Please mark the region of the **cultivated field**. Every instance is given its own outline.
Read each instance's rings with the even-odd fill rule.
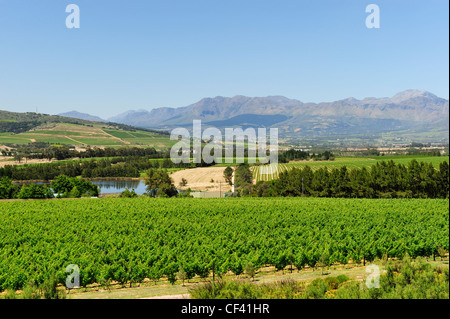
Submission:
[[[71,124],[61,124],[50,124],[46,126],[20,134],[0,133],[0,144],[27,144],[33,142],[47,142],[52,144],[73,145],[81,147],[91,146],[104,147],[144,146],[154,147],[158,149],[171,147],[175,141],[170,141],[169,136],[163,136],[155,133],[138,130],[134,132],[107,128],[101,125],[86,126]]]
[[[180,189],[184,189],[191,188],[191,190],[196,190],[214,192],[220,192],[218,191],[226,192],[231,190],[231,186],[225,181],[223,174],[225,167],[205,167],[203,168],[196,168],[177,171],[172,173],[170,176],[174,181],[174,185]],[[187,179],[187,184],[184,188],[179,185],[183,178]]]
[[[147,278],[157,282],[162,278],[173,280],[181,267],[191,276],[209,276],[214,260],[216,273],[228,273],[241,274],[246,263],[251,261],[258,270],[269,265],[281,270],[292,263],[297,269],[322,265],[331,266],[335,264],[361,263],[363,259],[369,262],[383,257],[402,258],[407,252],[411,257],[432,256],[449,249],[449,200],[403,199],[385,200],[303,198],[169,199],[139,198],[135,199],[97,199],[3,202],[0,207],[0,289],[20,289],[32,279],[39,283],[54,274],[63,285],[67,276],[64,269],[73,263],[80,267],[82,285],[117,282],[124,284],[142,282]]]
[[[406,156],[387,156],[365,157],[338,157],[333,161],[315,161],[311,160],[305,161],[295,161],[285,164],[279,163],[277,168],[269,165],[255,166],[251,167],[251,168],[255,182],[262,181],[269,181],[277,178],[281,172],[290,170],[294,168],[301,168],[305,166],[309,166],[314,171],[320,168],[325,167],[329,169],[345,166],[349,169],[366,167],[368,168],[380,161],[387,161],[392,160],[397,163],[407,166],[413,158],[420,162],[432,163],[434,167],[439,167],[439,164],[444,161],[449,161],[449,156],[421,156],[413,155],[409,156],[405,155]]]

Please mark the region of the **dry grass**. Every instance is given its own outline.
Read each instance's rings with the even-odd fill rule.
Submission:
[[[179,188],[184,189],[190,188],[192,190],[216,192],[220,192],[220,188],[223,193],[231,190],[231,186],[225,181],[223,174],[225,167],[208,167],[204,168],[198,168],[183,170],[174,172],[169,176],[174,180],[174,184],[178,187],[183,177],[187,180],[187,186]],[[215,182],[211,182],[212,179]]]

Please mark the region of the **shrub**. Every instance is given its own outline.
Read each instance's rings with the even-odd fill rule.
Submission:
[[[327,277],[325,280],[325,282],[328,288],[327,290],[334,290],[338,289],[340,283],[339,280],[335,277]]]
[[[53,193],[49,187],[45,185],[30,184],[28,185],[23,185],[21,190],[17,196],[20,199],[39,199],[54,198]]]
[[[339,275],[335,278],[338,280],[339,284],[341,284],[345,282],[350,280],[350,278],[345,275]]]
[[[131,192],[127,187],[123,192],[122,191],[119,197],[122,198],[137,198],[138,196],[138,195],[133,188]]]

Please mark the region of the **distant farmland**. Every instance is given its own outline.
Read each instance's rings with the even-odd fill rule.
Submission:
[[[332,161],[301,161],[286,163],[288,164],[279,163],[278,167],[267,165],[255,166],[251,167],[253,177],[256,182],[261,181],[269,181],[278,178],[279,174],[284,171],[288,171],[294,168],[301,168],[308,166],[314,171],[322,167],[326,167],[329,169],[345,166],[349,169],[360,168],[364,167],[369,168],[378,162],[392,160],[396,163],[407,166],[413,158],[420,162],[431,162],[434,167],[438,167],[441,162],[450,160],[448,156],[424,156],[406,155],[404,156],[385,156],[363,157],[339,157]]]
[[[170,148],[175,142],[170,140],[169,136],[165,136],[154,132],[140,131],[130,131],[107,128],[99,124],[98,125],[86,126],[71,124],[59,123],[18,134],[10,133],[0,133],[0,145],[7,144],[27,144],[33,142],[43,142],[52,144],[71,145],[83,147],[91,146],[94,147],[111,147],[115,148],[127,146],[148,147],[154,147],[158,149]]]

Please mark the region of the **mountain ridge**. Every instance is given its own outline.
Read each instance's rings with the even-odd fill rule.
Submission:
[[[250,97],[239,95],[228,97],[219,96],[212,98],[204,98],[194,104],[177,108],[156,108],[149,111],[142,110],[126,112],[126,116],[117,116],[109,119],[119,123],[157,129],[170,129],[175,127],[192,125],[193,119],[198,119],[207,124],[229,123],[239,127],[236,118],[240,116],[248,121],[248,115],[265,115],[264,122],[283,128],[283,132],[301,132],[308,135],[326,134],[331,127],[336,127],[328,134],[334,134],[338,131],[340,126],[349,121],[361,124],[355,124],[355,130],[371,132],[360,125],[376,125],[393,121],[398,124],[392,129],[397,130],[427,126],[435,124],[445,130],[449,128],[445,122],[449,113],[448,100],[443,99],[427,91],[419,90],[408,90],[397,93],[392,97],[384,97],[380,98],[368,97],[361,100],[352,97],[332,102],[307,103],[282,96]],[[275,116],[281,120],[283,116],[289,118],[274,123],[266,116]],[[377,127],[372,127],[372,131],[377,131]]]
[[[101,122],[108,122],[103,119],[97,116],[91,115],[86,113],[82,113],[74,110],[73,111],[62,113],[56,114],[59,116],[73,118],[83,120]]]
[[[192,120],[201,120],[206,126],[229,127],[278,127],[281,135],[312,136],[328,136],[362,134],[374,134],[413,129],[417,131],[439,130],[443,132],[448,131],[449,101],[424,90],[406,90],[389,97],[367,97],[360,100],[353,97],[330,102],[304,102],[278,95],[263,97],[251,97],[240,95],[229,97],[220,96],[204,98],[195,103],[177,108],[171,107],[161,107],[148,110],[129,110],[107,119],[107,121],[150,129],[165,130],[170,130],[177,127],[192,127]],[[80,113],[85,119],[89,114]],[[75,110],[71,115],[77,115]]]

